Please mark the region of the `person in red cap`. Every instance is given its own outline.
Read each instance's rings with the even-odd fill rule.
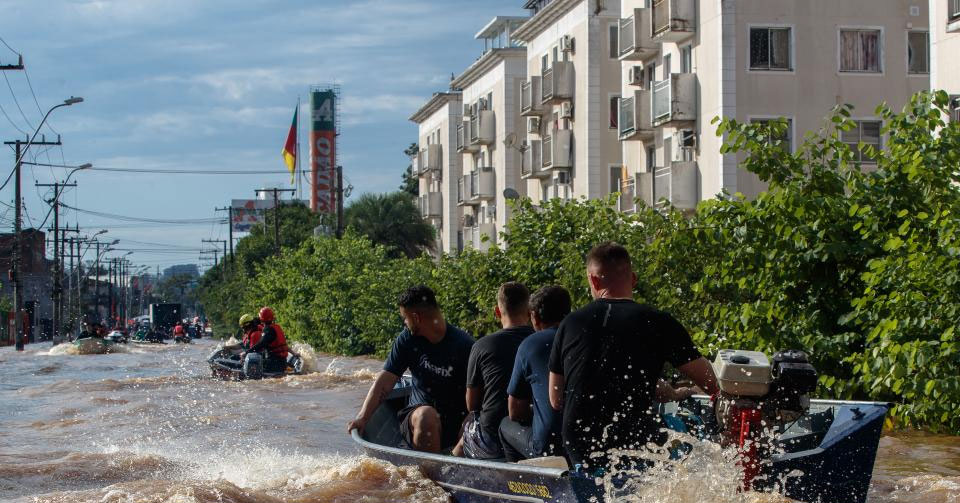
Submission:
[[[253,346],[249,348],[248,352],[266,352],[267,356],[264,365],[264,370],[271,372],[283,372],[286,368],[287,362],[287,358],[289,351],[283,330],[275,321],[275,316],[273,310],[268,307],[263,307],[259,312],[259,319],[262,323],[261,335],[259,340]]]

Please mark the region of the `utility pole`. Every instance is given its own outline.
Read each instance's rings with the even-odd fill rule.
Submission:
[[[19,140],[3,142],[7,145],[15,145],[15,175],[14,179],[15,189],[15,195],[14,204],[15,208],[14,227],[14,247],[12,251],[12,261],[14,320],[15,348],[18,352],[24,350],[24,337],[22,323],[22,290],[20,270],[20,263],[22,256],[22,206],[21,183],[21,172],[22,158],[29,146],[34,145],[44,146],[49,145],[53,146],[62,145],[59,138],[56,142],[47,142],[44,137],[40,142],[34,141],[28,136],[26,141]]]
[[[205,239],[201,241],[208,244],[221,243],[222,243],[223,247],[223,254],[224,262],[227,256],[227,240],[207,240]]]
[[[215,208],[215,211],[228,211],[228,231],[229,253],[230,260],[232,265],[234,263],[233,236],[233,210],[232,206],[228,206],[224,208]]]
[[[65,318],[72,318],[71,314],[72,306],[72,276],[66,267],[66,245],[68,238],[65,238],[65,234],[69,232],[79,234],[79,228],[70,229],[68,224],[65,228],[61,229],[61,241],[60,262],[59,266],[60,274],[58,277],[62,288],[62,277],[67,276],[67,286],[66,290],[67,294],[66,308],[65,310],[62,294],[60,300],[60,308],[59,315],[62,333],[67,324]],[[69,238],[71,242],[71,270],[72,268],[72,238]]]
[[[279,202],[279,193],[284,192],[295,193],[295,189],[285,189],[274,188],[270,189],[259,189],[255,190],[256,195],[262,192],[270,192],[273,196],[273,208],[275,213],[274,226],[275,250],[279,255],[281,248],[280,246],[279,231],[280,207]]]
[[[343,213],[344,209],[343,202],[343,196],[344,192],[343,187],[343,166],[336,166],[336,173],[337,178],[336,182],[337,198],[336,204],[337,218],[336,236],[338,239],[342,238],[344,230],[344,217]]]
[[[219,252],[216,248],[212,250],[204,250],[200,251],[201,255],[213,253],[214,255],[214,267],[218,265],[218,256]],[[201,256],[201,259],[205,258]]]
[[[45,184],[35,183],[36,187],[54,187],[54,197],[48,202],[52,203],[52,208],[54,216],[54,221],[52,229],[53,233],[54,262],[53,279],[53,311],[52,315],[53,321],[53,342],[59,344],[60,340],[62,321],[62,289],[61,272],[62,270],[60,248],[60,241],[62,237],[59,226],[59,198],[61,189],[68,187],[77,187],[76,183],[62,183],[56,182],[52,184]]]

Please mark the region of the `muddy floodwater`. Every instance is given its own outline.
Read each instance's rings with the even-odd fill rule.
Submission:
[[[190,345],[126,345],[122,352],[104,355],[77,355],[67,346],[31,345],[22,353],[0,348],[0,501],[29,502],[151,503],[410,502],[447,502],[446,494],[413,468],[393,466],[359,455],[343,428],[354,414],[381,363],[373,359],[307,355],[313,373],[281,379],[239,383],[211,380],[205,360],[215,343],[205,338]],[[872,502],[960,502],[960,438],[916,433],[899,433],[882,438],[870,496]],[[736,480],[726,480],[727,470],[694,468],[666,479],[635,499],[649,502],[783,501],[776,497],[736,494]]]

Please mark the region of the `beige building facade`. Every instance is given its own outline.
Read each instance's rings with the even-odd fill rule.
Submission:
[[[475,37],[485,43],[482,56],[451,82],[451,87],[460,91],[462,96],[462,120],[457,124],[455,148],[461,158],[462,174],[450,196],[462,210],[462,217],[459,223],[459,250],[468,247],[484,250],[497,245],[499,236],[510,216],[505,193],[509,188],[522,197],[526,195],[526,188],[521,179],[521,166],[523,159],[523,122],[520,113],[520,91],[526,76],[527,60],[525,48],[517,46],[512,39],[512,32],[525,22],[526,18],[510,17],[495,17]]]
[[[616,0],[597,1],[593,0],[529,0],[524,6],[531,11],[531,17],[513,34],[527,48],[527,80],[521,88],[520,112],[524,117],[525,144],[522,176],[526,183],[526,195],[537,201],[555,198],[600,198],[619,190],[622,161],[616,126],[617,104],[620,93],[620,64],[618,60],[616,35],[620,14],[620,2]]]
[[[458,183],[462,174],[461,157],[456,148],[457,127],[461,121],[463,99],[460,92],[438,92],[409,119],[419,127],[418,139],[419,151],[412,159],[413,173],[419,179],[419,194],[418,203],[422,216],[436,229],[436,251],[442,253],[457,252],[461,213],[455,197]]]
[[[622,0],[619,47],[623,80],[619,128],[626,174],[625,193],[641,197],[648,205],[665,198],[680,208],[693,208],[698,201],[725,193],[754,197],[767,188],[753,175],[737,167],[742,157],[719,154],[723,138],[716,137],[715,117],[731,117],[743,122],[763,121],[781,117],[788,121],[788,134],[781,139],[788,148],[795,149],[805,132],[818,130],[835,104],[853,104],[857,128],[843,136],[850,143],[884,144],[874,109],[884,101],[896,109],[904,106],[912,94],[930,87],[929,14],[925,0]],[[633,209],[629,196],[620,201],[626,211]]]
[[[932,68],[931,69],[931,88],[938,90],[944,90],[951,95],[952,119],[960,122],[960,0],[930,0],[929,6]]]

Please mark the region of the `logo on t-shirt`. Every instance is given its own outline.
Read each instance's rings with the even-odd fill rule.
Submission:
[[[425,369],[439,376],[444,377],[452,377],[453,366],[445,368],[430,363],[426,355],[422,355],[420,358],[420,366]]]

